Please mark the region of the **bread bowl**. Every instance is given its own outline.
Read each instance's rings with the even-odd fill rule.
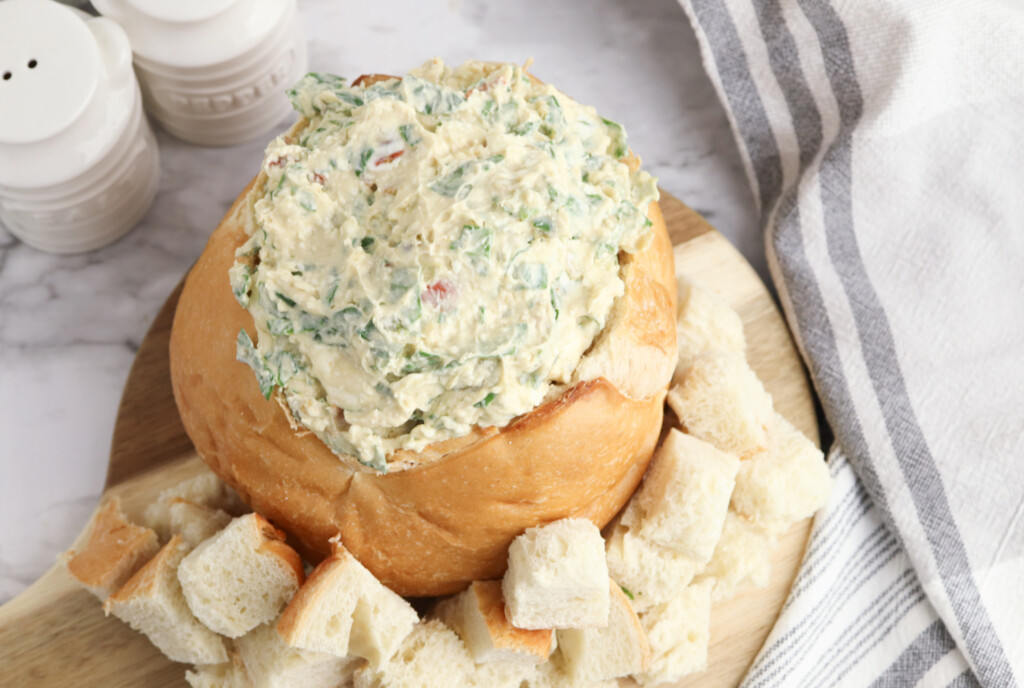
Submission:
[[[323,441],[324,432],[310,432],[295,422],[281,391],[262,389],[252,371],[237,359],[240,332],[262,349],[268,336],[236,298],[229,277],[239,248],[250,241],[276,160],[268,157],[263,170],[225,216],[188,277],[175,316],[170,345],[172,384],[183,423],[203,460],[255,509],[292,535],[299,549],[313,558],[330,552],[329,540],[340,533],[342,544],[381,581],[403,596],[422,596],[455,593],[473,580],[495,579],[503,574],[509,542],[527,528],[566,517],[586,517],[602,528],[622,507],[639,484],[661,431],[665,391],[675,366],[675,284],[671,244],[656,200],[646,208],[647,235],[630,251],[615,253],[621,292],[610,305],[600,331],[590,339],[569,376],[554,384],[543,382],[543,397],[527,410],[506,421],[390,447],[383,458],[334,451]],[[293,147],[323,119],[311,112],[314,122],[303,119],[276,145]],[[529,83],[516,66],[470,64],[483,77],[496,74]],[[447,78],[452,73],[435,61],[418,70],[414,79]],[[403,81],[379,76],[362,80],[360,87],[402,88]],[[613,157],[633,175],[637,163],[620,144]],[[470,406],[489,405],[491,393]],[[533,81],[547,95],[558,93]]]

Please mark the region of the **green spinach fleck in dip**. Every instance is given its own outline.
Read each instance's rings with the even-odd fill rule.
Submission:
[[[517,65],[469,62],[453,70],[435,59],[400,79],[358,87],[332,75],[308,74],[289,94],[297,111],[309,121],[290,141],[280,136],[267,148],[262,185],[253,192],[250,238],[239,250],[229,277],[237,300],[254,316],[258,342],[240,332],[237,357],[251,366],[267,399],[278,389],[296,425],[310,429],[337,454],[385,472],[389,453],[401,448],[420,450],[430,443],[467,434],[473,426],[502,426],[541,403],[554,389],[566,385],[623,291],[617,255],[642,249],[651,238],[646,208],[658,195],[653,177],[620,161],[628,152],[624,129],[551,87],[532,82]]]

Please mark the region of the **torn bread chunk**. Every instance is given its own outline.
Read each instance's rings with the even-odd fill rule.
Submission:
[[[784,532],[794,523],[810,516],[825,504],[831,489],[832,479],[822,453],[812,442],[780,415],[776,414],[773,425],[768,435],[768,449],[744,462],[737,475],[735,489],[732,496],[733,509],[767,532],[777,534]]]
[[[711,593],[713,581],[709,579],[689,586],[670,600],[642,613],[640,619],[650,644],[652,655],[651,663],[647,671],[632,676],[642,686],[653,686],[678,680],[685,675],[704,670],[707,665],[710,625]]]
[[[712,602],[728,600],[744,588],[760,589],[768,585],[771,569],[771,552],[775,543],[775,539],[747,522],[743,517],[730,510],[727,515],[721,537],[708,564],[695,580],[699,582],[709,578],[714,580]]]
[[[610,581],[610,612],[607,627],[594,629],[564,629],[558,631],[558,644],[569,675],[576,681],[596,682],[643,672],[648,669],[651,659],[651,650],[642,626],[626,595],[614,581]]]
[[[224,528],[231,522],[232,518],[229,514],[222,510],[180,498],[172,498],[168,504],[169,530],[171,534],[179,534],[185,542],[194,548]]]
[[[706,442],[672,429],[656,453],[639,489],[632,497],[620,521],[637,535],[651,542],[678,552],[703,565],[710,559],[721,534],[740,463],[737,458],[718,449]]]
[[[549,661],[539,666],[537,674],[529,679],[523,684],[524,688],[621,688],[618,679],[610,679],[603,681],[591,681],[573,678],[569,671],[561,654],[560,649],[556,649]]]
[[[746,459],[767,448],[767,430],[775,417],[770,396],[742,356],[730,353],[712,352],[698,356],[680,382],[669,391],[667,400],[686,432],[742,459]]]
[[[555,645],[554,631],[549,629],[539,630],[528,630],[515,627],[507,619],[501,581],[478,581],[472,583],[468,589],[459,594],[441,601],[432,613],[460,636],[477,663],[500,661],[522,661],[537,664],[547,661]]]
[[[610,576],[621,585],[635,610],[641,611],[667,601],[688,585],[702,566],[699,562],[679,553],[643,539],[621,524],[613,524],[610,528],[606,546],[606,559]]]
[[[112,614],[147,636],[154,646],[173,661],[197,664],[219,664],[228,660],[224,639],[203,625],[194,617],[185,600],[176,573],[179,565],[190,549],[180,536],[175,536],[123,586],[105,601],[104,610],[107,615]]]
[[[742,319],[725,300],[709,289],[695,283],[679,273],[677,268],[678,305],[676,326],[678,357],[673,383],[678,384],[698,356],[713,351],[722,351],[745,356],[746,347]]]
[[[194,615],[212,630],[232,638],[238,638],[257,626],[277,618],[280,611],[297,591],[304,580],[304,569],[299,555],[284,543],[285,535],[258,514],[248,514],[233,521],[224,529],[195,548],[181,563],[178,574],[186,600]]]
[[[340,657],[355,655],[367,659],[372,666],[378,666],[394,653],[419,619],[417,613],[405,600],[382,584],[337,541],[332,541],[333,552],[314,569],[309,578],[289,603],[277,624],[277,630],[286,644],[304,650],[329,653]]]
[[[608,571],[604,553],[604,542],[597,527],[590,520],[569,518],[527,530],[513,541],[508,553],[508,568],[501,584],[509,621],[513,626],[526,629],[597,628],[607,624],[609,610]]]
[[[224,511],[233,516],[242,515],[249,510],[237,493],[213,473],[205,472],[162,491],[154,502],[147,507],[143,520],[151,528],[155,530],[162,540],[166,540],[171,534],[169,509],[172,501],[177,498]]]
[[[416,625],[403,642],[397,653],[377,668],[366,666],[355,672],[355,688],[448,688],[452,686],[462,686],[472,688],[518,688],[538,672],[535,664],[524,662],[492,662],[476,665],[469,651],[456,633],[436,619],[429,619]]]
[[[252,683],[249,678],[240,655],[234,651],[229,651],[229,658],[227,662],[216,664],[198,665],[187,671],[185,675],[186,682],[193,688],[252,688]]]
[[[85,546],[80,552],[68,551],[61,558],[71,576],[100,600],[105,601],[160,550],[157,535],[153,530],[130,523],[122,511],[119,497],[112,497],[100,506],[93,519],[91,531]]]
[[[355,670],[366,662],[355,657],[341,658],[329,654],[303,651],[290,647],[283,642],[272,624],[259,626],[234,642],[253,688],[322,688],[348,685]]]

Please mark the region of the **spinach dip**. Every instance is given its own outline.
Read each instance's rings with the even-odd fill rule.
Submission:
[[[229,277],[237,300],[255,318],[256,343],[243,330],[238,337],[238,358],[251,366],[268,400],[277,388],[295,426],[309,429],[334,452],[386,472],[388,456],[397,449],[421,450],[431,443],[464,435],[475,426],[503,426],[572,381],[574,371],[625,289],[619,274],[619,253],[642,250],[652,237],[646,208],[658,195],[653,177],[622,162],[628,153],[624,129],[550,86],[536,83],[516,65],[468,62],[454,69],[434,59],[402,78],[355,86],[338,76],[310,73],[288,93],[305,122],[295,134],[272,141],[266,152],[260,186],[253,191],[248,241],[239,249]]]

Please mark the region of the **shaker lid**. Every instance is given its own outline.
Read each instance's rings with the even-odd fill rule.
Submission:
[[[90,103],[102,75],[103,68],[95,37],[73,11],[56,3],[39,0],[6,0],[0,3],[0,143],[27,144],[51,138],[68,128],[82,113]]]
[[[144,15],[166,22],[185,23],[202,21],[215,16],[234,4],[235,0],[172,0],[126,0],[128,4],[132,6]]]

